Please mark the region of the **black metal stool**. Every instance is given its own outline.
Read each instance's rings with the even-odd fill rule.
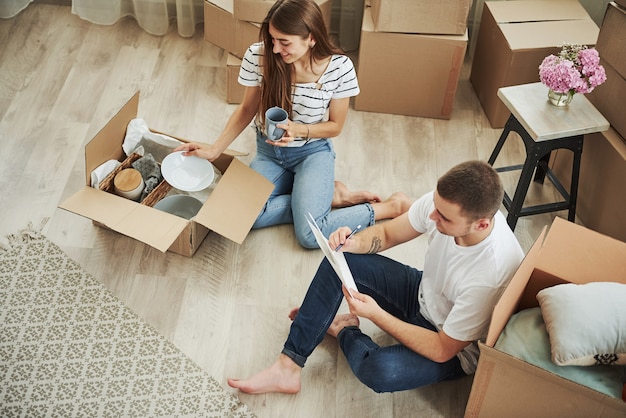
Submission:
[[[540,83],[534,83],[517,86],[505,87],[498,90],[498,95],[512,112],[488,161],[493,166],[510,133],[515,131],[522,139],[527,153],[524,164],[495,168],[499,172],[522,170],[512,199],[505,191],[503,203],[508,212],[507,223],[513,231],[520,217],[568,209],[568,221],[575,221],[578,184],[584,134],[606,130],[609,126],[608,122],[583,95],[578,95],[567,108],[557,108],[547,102],[547,88]],[[564,200],[558,202],[522,207],[532,179],[543,184],[546,175]],[[550,153],[557,149],[570,149],[573,153],[573,159],[570,189],[566,190],[549,166]]]

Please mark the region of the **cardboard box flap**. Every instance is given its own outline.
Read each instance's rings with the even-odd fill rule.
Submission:
[[[152,208],[112,194],[89,187],[85,187],[63,202],[59,207],[82,216],[92,219],[115,231],[145,243],[161,251],[165,252],[181,233],[189,222],[185,219],[156,210]]]
[[[596,43],[599,32],[598,26],[591,19],[586,20],[543,22],[534,22],[526,23],[522,25],[518,24],[502,25],[500,27],[512,51],[526,49],[536,49],[550,47],[560,48],[563,42],[592,46]]]
[[[526,255],[494,308],[490,325],[486,341],[486,345],[493,347],[512,314],[515,312],[522,294],[526,286],[541,252],[547,228],[545,225],[540,234]]]
[[[195,221],[227,238],[240,244],[242,243],[275,186],[264,177],[238,160],[233,159],[217,186],[194,219]]]
[[[549,21],[590,19],[590,16],[583,6],[576,0],[537,0],[535,1],[515,1],[511,2],[491,1],[485,2],[497,23],[511,23],[530,22]]]
[[[136,118],[139,104],[139,91],[133,95],[133,96],[94,137],[85,147],[85,163],[86,185],[91,186],[91,174],[93,170],[108,160],[116,160],[120,161],[124,159],[125,155],[122,148],[117,140],[125,137],[127,126],[132,119]]]
[[[545,242],[541,257],[538,261],[536,268],[570,282],[580,284],[595,281],[610,281],[626,283],[626,243],[620,241],[584,227],[557,217],[554,221]],[[596,267],[602,266],[601,271]]]

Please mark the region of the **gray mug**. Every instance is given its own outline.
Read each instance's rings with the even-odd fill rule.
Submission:
[[[279,107],[272,107],[266,111],[265,116],[265,125],[268,138],[275,141],[280,140],[285,133],[284,129],[276,127],[277,124],[286,124],[288,121],[288,113],[283,109]]]

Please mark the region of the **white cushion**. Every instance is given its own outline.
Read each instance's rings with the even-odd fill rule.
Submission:
[[[550,341],[552,361],[558,365],[568,365],[585,366],[598,364],[621,365],[626,364],[626,284],[610,282],[593,282],[581,285],[569,283],[555,286],[541,290],[537,295]]]

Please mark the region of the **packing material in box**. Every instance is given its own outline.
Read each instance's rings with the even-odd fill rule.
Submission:
[[[451,115],[460,73],[467,45],[467,32],[463,35],[426,35],[378,32],[374,31],[370,8],[365,8],[360,43],[357,74],[360,87],[360,94],[356,96],[353,107],[357,110],[444,119],[449,119]]]
[[[63,209],[91,219],[98,224],[147,244],[163,252],[167,250],[186,256],[192,256],[209,232],[213,231],[238,243],[243,242],[273,188],[272,183],[233,156],[238,153],[223,154],[212,163],[223,175],[196,216],[190,220],[167,213],[146,205],[91,187],[91,172],[105,162],[114,159],[122,162],[126,156],[122,148],[128,123],[137,117],[139,94],[137,92],[85,147],[86,185],[58,206]]]
[[[234,17],[239,20],[247,21],[251,22],[262,23],[270,9],[277,0],[234,0]],[[323,13],[327,28],[330,28],[331,16],[331,0],[315,0]]]
[[[626,413],[626,402],[564,378],[497,349],[495,345],[511,316],[515,313],[539,305],[536,296],[540,290],[559,284],[570,283],[581,284],[599,281],[626,284],[626,244],[557,217],[552,224],[548,233],[543,231],[526,256],[495,306],[487,338],[484,343],[479,341],[480,356],[465,414],[466,417],[624,417]]]
[[[473,0],[370,0],[375,31],[386,32],[432,34],[463,35],[467,28],[467,17]]]
[[[209,1],[204,1],[204,39],[209,42],[242,59],[248,47],[253,43],[258,41],[260,24],[235,19],[232,12],[232,2],[228,4],[221,4],[222,7]]]
[[[492,128],[502,128],[511,113],[497,96],[497,90],[502,87],[530,83],[539,81],[539,66],[546,56],[558,53],[563,43],[570,43],[594,46],[600,30],[577,0],[523,0],[521,1],[488,1],[484,4],[470,76],[470,80]]]
[[[608,131],[586,135],[581,159],[580,176],[577,201],[577,215],[585,226],[601,233],[626,242],[626,196],[624,185],[626,177],[626,141],[611,127]],[[563,184],[568,190],[572,161],[572,153],[565,150],[557,150],[552,161],[552,169],[559,179],[564,179]]]

